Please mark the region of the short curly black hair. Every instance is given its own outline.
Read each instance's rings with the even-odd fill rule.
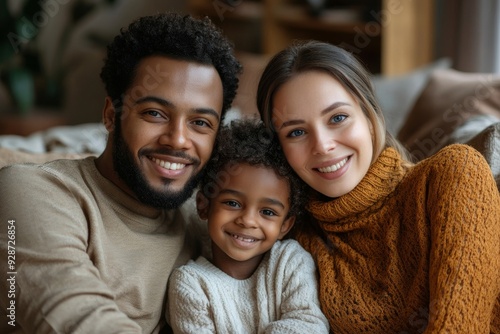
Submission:
[[[232,43],[224,37],[220,29],[213,24],[208,17],[198,19],[188,15],[183,16],[176,13],[164,13],[142,17],[131,23],[126,30],[122,29],[107,48],[107,55],[100,75],[107,93],[119,111],[125,93],[132,83],[139,62],[148,56],[163,55],[173,59],[191,61],[207,65],[212,65],[217,71],[221,79],[223,87],[223,96],[222,117],[229,108],[234,98],[238,87],[238,76],[242,70],[241,65],[235,56]]]
[[[264,126],[263,122],[254,118],[244,118],[235,120],[221,128],[212,156],[207,164],[200,182],[200,191],[209,200],[217,195],[219,184],[225,180],[227,173],[237,169],[236,164],[247,164],[253,166],[263,166],[272,169],[279,177],[284,179],[288,182],[290,190],[290,209],[287,217],[303,215],[306,198],[305,194],[307,186],[302,182],[287,162],[278,140],[274,134]]]

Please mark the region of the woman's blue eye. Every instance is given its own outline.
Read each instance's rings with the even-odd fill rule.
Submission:
[[[346,119],[348,117],[345,115],[336,115],[332,117],[331,120],[334,123],[339,123]]]
[[[304,134],[304,131],[302,130],[294,130],[289,133],[289,137],[296,137],[300,136]]]

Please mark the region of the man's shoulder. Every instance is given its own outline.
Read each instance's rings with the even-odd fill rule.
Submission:
[[[40,164],[30,163],[13,164],[0,169],[0,193],[23,192],[29,191],[32,193],[46,193],[51,189],[51,196],[55,196],[56,189],[69,189],[80,189],[86,182],[87,176],[92,175],[92,170],[93,158],[87,158],[79,160],[70,160],[72,159],[57,160]]]
[[[15,177],[19,176],[23,178],[30,177],[35,177],[37,178],[46,175],[73,176],[81,173],[86,170],[89,170],[95,158],[92,157],[81,159],[62,159],[41,163],[31,163],[27,162],[23,163],[18,163],[6,166],[0,169],[0,178],[9,177]]]

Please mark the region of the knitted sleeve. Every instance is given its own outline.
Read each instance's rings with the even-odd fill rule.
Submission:
[[[427,202],[428,213],[431,224],[431,244],[429,278],[430,290],[429,323],[425,333],[489,333],[489,326],[495,301],[500,291],[500,196],[487,163],[479,153],[471,148],[461,145],[454,145],[452,149],[442,150],[430,167]]]
[[[217,333],[213,319],[213,315],[209,313],[211,309],[209,299],[199,282],[197,281],[196,276],[192,275],[187,270],[183,270],[188,266],[183,266],[173,271],[169,279],[168,298],[168,309],[167,313],[170,321],[170,325],[175,333],[194,333],[198,334],[209,333]]]
[[[283,277],[276,277],[275,281],[282,281],[280,315],[278,320],[270,323],[265,330],[265,334],[278,333],[300,334],[307,333],[316,333],[314,334],[328,333],[329,329],[328,321],[322,312],[319,305],[318,289],[315,264],[310,254],[303,249],[295,240],[288,240],[283,243],[285,248],[280,255],[279,261],[276,265],[278,268],[277,273]],[[277,293],[281,290],[276,289]]]

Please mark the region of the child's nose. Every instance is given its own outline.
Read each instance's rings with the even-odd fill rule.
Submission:
[[[241,226],[245,228],[255,228],[257,225],[257,218],[255,214],[250,210],[246,210],[237,218],[236,223]]]

